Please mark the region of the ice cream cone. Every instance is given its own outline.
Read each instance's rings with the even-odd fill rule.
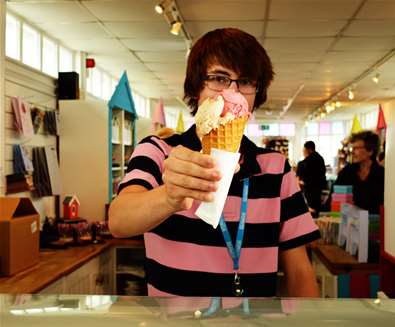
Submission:
[[[202,149],[204,154],[210,154],[212,148],[215,148],[231,152],[237,152],[239,148],[244,131],[245,126],[248,120],[248,116],[244,116],[239,118],[232,120],[224,125],[219,125],[218,129],[214,129],[208,134],[203,136],[202,141]]]

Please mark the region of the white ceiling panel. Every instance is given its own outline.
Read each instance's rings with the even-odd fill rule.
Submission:
[[[123,65],[130,63],[136,63],[140,61],[131,53],[129,52],[121,52],[114,55],[96,54],[94,58],[99,62],[107,63],[111,64],[116,65],[120,64]]]
[[[185,73],[186,66],[185,64],[177,63],[170,63],[163,65],[165,64],[157,63],[146,63],[146,66],[153,71],[160,72],[172,73],[176,74],[180,74]]]
[[[248,5],[242,1],[201,1],[179,0],[177,2],[182,13],[183,17],[186,21],[223,21],[224,23],[227,21],[236,21],[240,20],[245,21],[250,21],[263,20],[265,16],[266,1],[256,1],[248,3]]]
[[[98,23],[92,22],[90,23],[51,23],[37,24],[38,27],[45,32],[61,40],[74,39],[79,39],[104,38],[111,38]]]
[[[129,79],[131,83],[135,81],[158,80],[157,76],[151,72],[140,72],[130,68],[127,69],[127,71]],[[115,76],[121,76],[122,72],[123,74],[124,69],[118,69],[120,70],[115,70],[111,72],[118,74]]]
[[[395,37],[342,37],[337,41],[332,50],[339,51],[354,51],[359,50],[357,51],[368,50],[386,50],[388,51],[395,48]]]
[[[325,53],[323,51],[321,52],[290,52],[293,50],[291,49],[290,48],[289,52],[269,52],[268,54],[271,59],[273,64],[284,63],[290,63],[311,62],[320,62],[323,57]]]
[[[104,24],[111,32],[118,37],[123,38],[143,38],[141,37],[154,38],[169,37],[170,34],[169,29],[169,25],[163,19],[162,21],[144,22],[109,22]]]
[[[356,19],[395,19],[395,5],[394,1],[388,2],[370,2],[368,1],[364,7],[363,5],[363,7],[356,17]]]
[[[243,21],[189,21],[185,23],[188,29],[188,30],[194,38],[198,38],[207,32],[218,28],[222,28],[229,27],[238,28],[259,38],[261,37],[263,33],[264,25],[263,21],[253,21],[249,22]]]
[[[82,51],[86,52],[90,54],[107,54],[112,53],[117,54],[117,53],[125,51],[125,49],[117,40],[111,39],[79,39],[75,40],[71,39],[66,39],[64,42],[65,44],[73,49],[78,49]]]
[[[386,51],[330,51],[325,57],[324,61],[328,63],[335,62],[342,63],[349,62],[359,62],[374,63],[386,54]]]
[[[154,7],[160,1],[150,0],[113,0],[109,1],[97,0],[89,0],[87,1],[83,0],[83,5],[91,11],[98,18],[103,21],[115,21],[119,22],[126,21],[162,21],[163,17],[155,12]]]
[[[270,37],[322,37],[335,36],[347,22],[342,20],[324,21],[306,21],[300,20],[296,21],[292,21],[269,21],[267,29],[267,36]]]
[[[142,38],[136,39],[122,39],[122,42],[132,50],[135,51],[155,51],[159,52],[164,51],[177,51],[186,50],[186,45],[184,41],[180,38],[172,37],[174,38],[162,39],[146,39]]]
[[[288,1],[271,1],[270,14],[269,18],[275,20],[301,20],[299,19],[315,20],[348,19],[354,12],[357,8],[360,2],[359,0],[345,1],[341,4],[331,1],[304,1],[302,2],[292,0]]]
[[[375,37],[384,37],[388,36],[391,37],[395,36],[395,19],[391,20],[356,20],[352,22],[349,28],[345,31],[344,35],[346,36]]]
[[[55,23],[70,22],[88,22],[93,21],[93,17],[86,11],[81,9],[76,2],[72,1],[62,2],[61,0],[56,2],[48,2],[50,3],[43,2],[38,5],[37,3],[17,2],[19,3],[9,2],[6,6],[16,13],[24,17],[29,21],[35,23],[50,23],[57,22]]]
[[[150,51],[152,52],[136,52],[136,55],[140,58],[145,62],[167,63],[185,63],[186,61],[186,52],[184,51],[164,51],[156,52]]]
[[[332,42],[336,39],[332,37],[312,38],[305,37],[293,38],[286,38],[266,38],[264,42],[264,47],[268,50],[272,51],[293,52],[319,52],[326,51]]]

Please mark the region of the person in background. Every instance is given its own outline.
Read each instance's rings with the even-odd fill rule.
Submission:
[[[380,166],[376,160],[379,148],[379,139],[378,135],[370,131],[363,131],[352,135],[350,141],[352,145],[352,163],[345,166],[339,173],[335,185],[353,185],[353,201],[356,206],[369,211],[369,213],[378,214],[380,210],[380,206],[384,203],[384,167]]]
[[[321,196],[322,190],[326,188],[326,169],[324,160],[320,154],[316,150],[314,141],[308,141],[304,144],[303,153],[305,159],[299,162],[297,166],[296,174],[299,180],[299,183],[305,196],[308,205],[314,218],[317,218],[321,209]]]
[[[240,168],[233,178],[223,212],[223,225],[215,229],[196,216],[195,211],[201,201],[210,202],[221,176],[212,157],[201,152],[201,143],[194,125],[181,135],[176,134],[164,139],[152,136],[142,140],[133,153],[127,172],[119,187],[118,195],[111,204],[109,212],[109,227],[115,237],[128,237],[144,233],[146,260],[145,265],[149,296],[236,296],[275,296],[278,265],[283,269],[288,289],[288,296],[318,297],[319,293],[314,272],[306,254],[305,244],[318,239],[320,234],[309,212],[290,166],[284,156],[273,151],[259,148],[244,135],[240,147]],[[264,49],[253,36],[235,28],[224,28],[208,32],[194,44],[189,55],[184,86],[185,98],[194,116],[201,103],[209,97],[214,97],[226,89],[232,89],[242,94],[246,99],[251,112],[266,101],[267,89],[273,77],[272,64]],[[232,251],[231,245],[241,229],[245,231],[241,251]],[[242,204],[247,204],[245,225],[242,218]]]

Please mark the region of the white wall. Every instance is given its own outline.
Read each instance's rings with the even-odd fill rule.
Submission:
[[[56,145],[56,136],[45,135],[42,128],[32,138],[27,139],[19,135],[14,126],[14,119],[11,104],[11,98],[15,96],[21,97],[31,104],[43,110],[56,110],[55,79],[15,61],[7,58],[5,62],[5,85],[4,106],[4,128],[1,129],[5,136],[2,139],[5,149],[3,160],[1,161],[5,176],[13,173],[12,158],[13,160],[12,150],[13,144],[22,144],[27,147]],[[45,215],[54,216],[54,197],[43,197],[41,198],[32,198],[34,205],[41,215],[41,219],[45,218]],[[8,196],[17,197],[33,197],[30,192],[11,194]],[[1,194],[4,195],[6,187],[2,187]]]
[[[383,107],[387,125],[386,151],[385,158],[385,198],[384,202],[385,210],[385,250],[395,258],[395,209],[394,192],[391,188],[391,186],[395,185],[395,128],[394,130],[395,122],[395,100],[384,104]]]
[[[4,120],[5,112],[4,108],[5,92],[5,31],[5,3],[2,1],[0,1],[0,195],[4,194]]]

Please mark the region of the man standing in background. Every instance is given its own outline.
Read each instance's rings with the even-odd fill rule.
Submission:
[[[324,160],[320,154],[315,149],[315,143],[312,141],[307,141],[304,145],[303,152],[305,159],[298,163],[297,169],[296,173],[299,179],[299,182],[305,196],[308,205],[314,218],[318,218],[321,207],[321,192],[326,186],[326,169]]]

